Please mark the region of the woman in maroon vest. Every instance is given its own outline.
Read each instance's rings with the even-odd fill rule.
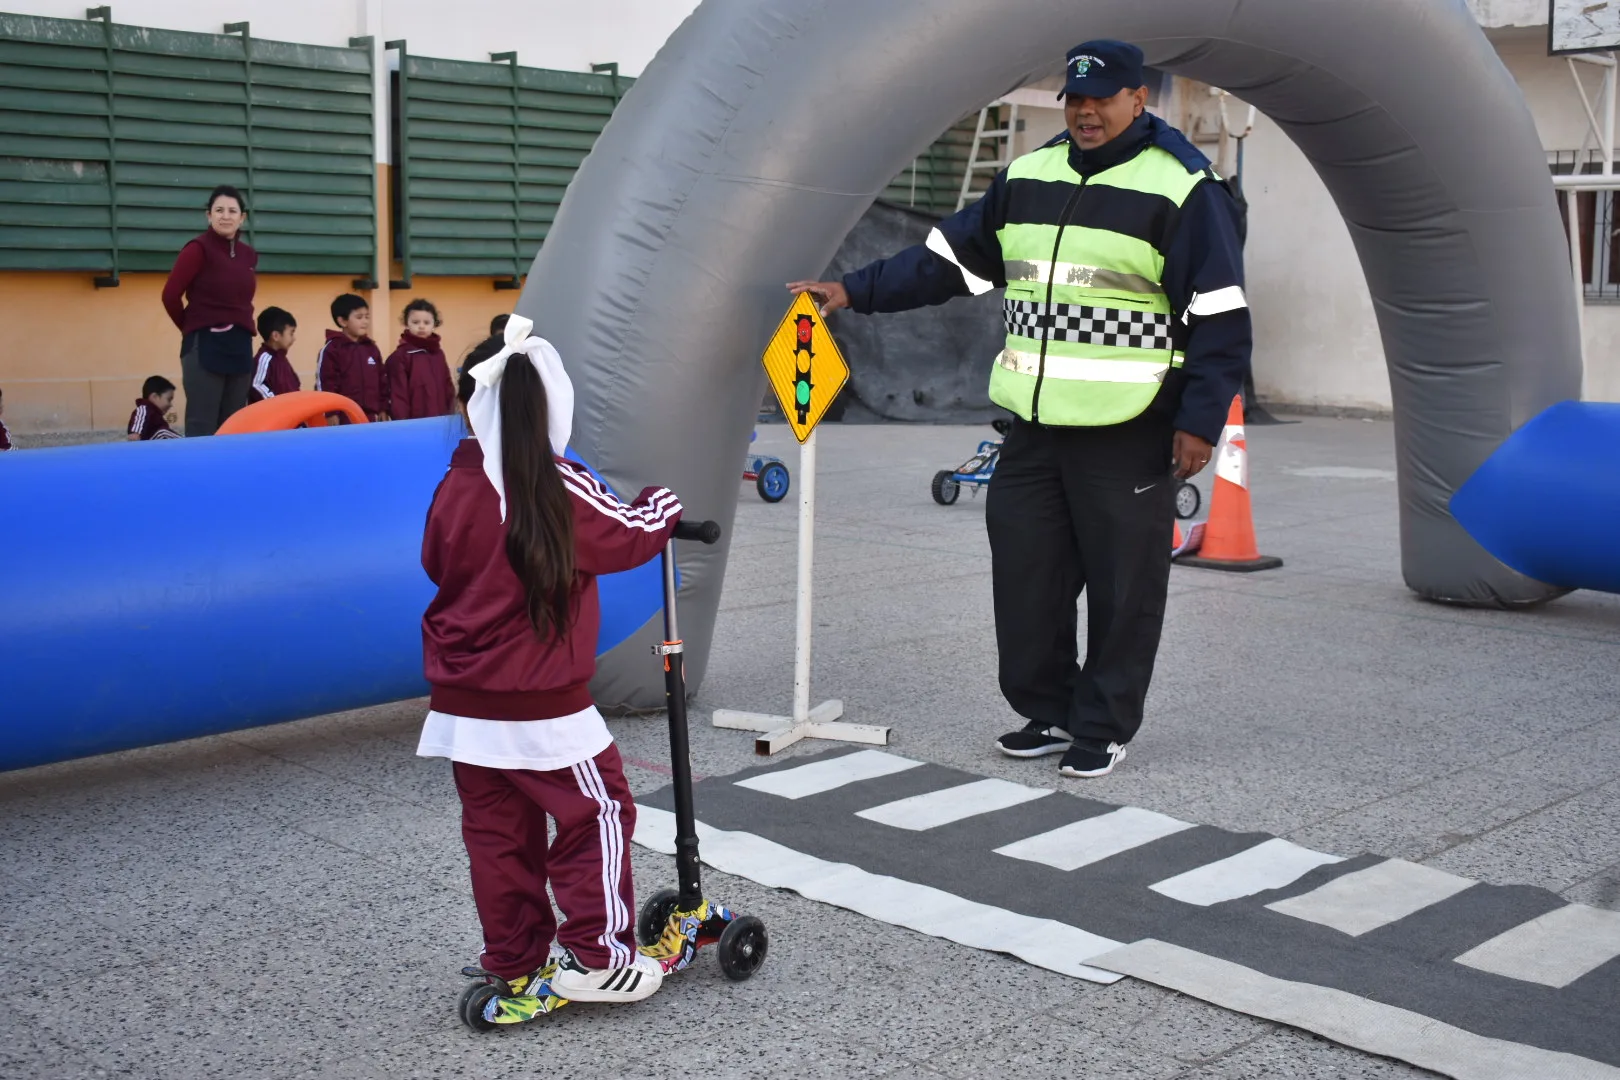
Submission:
[[[181,361],[186,403],[184,428],[186,437],[212,435],[226,418],[245,405],[254,367],[253,340],[257,253],[237,237],[248,212],[240,191],[225,184],[213,190],[207,204],[208,229],[181,249],[162,294],[166,311],[182,333]]]

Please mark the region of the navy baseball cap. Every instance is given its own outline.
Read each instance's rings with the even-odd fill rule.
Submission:
[[[1099,98],[1110,98],[1123,90],[1134,90],[1147,84],[1144,74],[1144,53],[1137,46],[1122,41],[1103,39],[1085,42],[1070,49],[1066,56],[1065,85],[1058,98],[1070,95]]]

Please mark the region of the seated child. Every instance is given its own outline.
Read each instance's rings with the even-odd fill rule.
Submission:
[[[176,388],[172,382],[161,376],[154,375],[146,379],[143,385],[141,398],[136,401],[127,428],[127,441],[144,441],[170,439],[177,439],[182,437],[172,429],[166,415],[173,407]]]
[[[9,432],[1,418],[0,421],[0,452],[8,451],[13,448],[9,436]],[[3,396],[0,396],[0,417],[3,417],[4,408],[3,401]]]
[[[428,511],[422,565],[439,590],[423,616],[424,667],[432,698],[417,754],[450,758],[462,809],[462,832],[470,862],[472,890],[484,935],[480,966],[506,981],[515,995],[532,995],[548,964],[551,993],[576,1001],[633,1002],[649,996],[661,986],[662,966],[637,950],[629,846],[637,815],[617,748],[589,693],[600,614],[595,576],[632,569],[658,555],[682,515],[681,503],[666,489],[648,489],[632,504],[621,503],[584,469],[561,457],[571,431],[572,391],[554,348],[536,341],[528,355],[492,338],[469,353],[457,393],[474,436],[461,441]],[[531,324],[514,316],[507,341],[527,339]],[[548,883],[565,918],[560,928],[547,895]],[[547,817],[555,821],[556,837],[547,847]]]
[[[437,330],[441,322],[436,306],[424,299],[415,299],[406,306],[403,315],[405,327],[397,347],[385,364],[391,419],[400,420],[452,415],[454,411],[455,390]]]
[[[286,354],[295,342],[297,323],[290,313],[278,307],[268,307],[258,316],[257,327],[262,343],[256,360],[255,371],[248,396],[249,404],[281,394],[300,390],[301,383]]]

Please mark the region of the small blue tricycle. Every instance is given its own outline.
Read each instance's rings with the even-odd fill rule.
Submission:
[[[981,441],[974,455],[954,470],[941,470],[934,475],[931,486],[932,498],[941,505],[948,506],[956,503],[963,485],[972,487],[976,496],[978,489],[989,483],[997,466],[1003,442],[1011,428],[1011,420],[997,419],[991,423],[1002,439]],[[1176,517],[1185,520],[1194,517],[1201,507],[1201,496],[1197,487],[1186,481],[1177,481],[1175,500]]]

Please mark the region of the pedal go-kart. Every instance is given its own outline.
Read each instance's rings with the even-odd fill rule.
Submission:
[[[934,502],[948,507],[957,501],[963,486],[971,487],[976,498],[979,489],[988,484],[994,475],[1003,443],[1011,428],[1011,421],[997,418],[992,425],[1002,439],[981,441],[973,456],[954,470],[941,470],[934,475],[931,485],[931,492]],[[1201,507],[1201,495],[1197,487],[1187,481],[1177,481],[1175,496],[1176,517],[1185,520],[1194,517]]]
[[[683,652],[676,611],[675,540],[670,541],[663,554],[665,640],[653,649],[664,665],[676,823],[676,868],[679,887],[659,891],[641,905],[636,930],[641,953],[658,961],[667,976],[690,966],[700,948],[714,947],[722,972],[733,981],[745,981],[765,963],[769,943],[765,924],[755,916],[737,914],[704,896],[701,883],[690,758]],[[556,972],[555,961],[541,970],[532,982],[516,988],[498,976],[477,967],[464,967],[461,974],[473,980],[459,997],[459,1016],[467,1028],[485,1032],[498,1026],[523,1023],[567,1005],[569,1001],[550,992],[550,979]],[[675,539],[713,544],[721,537],[716,522],[682,522],[676,528]]]
[[[760,498],[767,503],[778,503],[786,497],[790,490],[791,478],[788,467],[781,459],[771,455],[751,454],[746,458],[742,476],[744,480],[754,481]],[[751,432],[750,445],[757,440],[757,432]]]

